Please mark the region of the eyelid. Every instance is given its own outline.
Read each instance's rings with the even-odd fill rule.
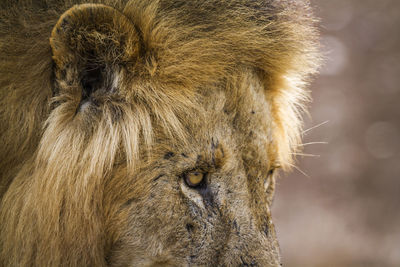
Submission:
[[[275,170],[277,169],[281,169],[279,168],[283,167],[279,164],[274,164],[269,168]]]
[[[275,171],[281,168],[281,165],[277,164],[279,165],[272,165],[268,171],[268,176],[271,175],[272,175],[276,172]]]

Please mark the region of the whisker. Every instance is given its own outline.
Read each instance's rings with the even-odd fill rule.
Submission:
[[[311,154],[303,153],[289,153],[296,156],[314,157],[320,157],[320,155]]]
[[[304,147],[304,146],[316,144],[328,144],[328,142],[320,141],[316,142],[312,142],[304,143],[297,145],[298,146]]]
[[[312,128],[309,128],[303,131],[302,134],[304,134],[312,130],[325,124],[329,122],[329,120],[328,120],[326,121],[325,121],[321,123],[311,127]]]
[[[308,175],[298,167],[296,165],[289,163],[288,164],[288,165],[294,168],[302,174],[308,178],[312,178]]]

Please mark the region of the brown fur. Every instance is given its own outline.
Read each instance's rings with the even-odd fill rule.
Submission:
[[[301,122],[300,115],[308,95],[305,89],[309,75],[315,72],[318,60],[314,19],[306,1],[280,1],[210,0],[98,1],[94,4],[83,4],[77,0],[19,1],[0,2],[0,266],[128,266],[243,265],[278,266],[279,262],[278,246],[269,210],[274,190],[273,170],[279,166],[287,170],[292,163],[291,155],[299,148]],[[205,188],[190,188],[183,181],[182,174],[196,169],[207,174]]]

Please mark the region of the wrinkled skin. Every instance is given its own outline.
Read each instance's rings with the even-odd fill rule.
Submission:
[[[281,1],[211,0],[181,1],[99,0],[91,4],[78,0],[0,1],[0,191],[0,266],[280,266],[279,247],[270,212],[275,186],[275,169],[291,167],[291,157],[299,148],[301,125],[300,115],[307,97],[307,79],[318,67],[317,36],[308,1]]]
[[[279,266],[279,251],[269,209],[273,195],[274,179],[272,174],[268,173],[270,161],[265,150],[259,148],[259,143],[265,143],[266,137],[264,131],[267,127],[267,123],[258,124],[263,118],[266,111],[266,105],[260,85],[246,85],[244,99],[231,108],[239,111],[236,116],[224,106],[224,102],[229,96],[229,92],[222,91],[202,96],[200,103],[204,113],[201,119],[188,123],[187,128],[191,129],[190,146],[163,138],[158,139],[168,148],[155,156],[145,169],[137,174],[133,180],[142,182],[147,181],[145,190],[129,201],[126,208],[130,211],[129,221],[125,237],[121,239],[110,255],[110,261],[117,266],[129,263],[157,264],[166,263],[176,266],[184,265],[235,266]],[[192,170],[198,170],[206,174],[205,183],[198,188],[192,188],[185,183],[183,174]],[[250,126],[245,131],[239,130],[242,125]],[[163,251],[161,255],[153,253],[159,249]],[[133,255],[130,251],[138,252]]]

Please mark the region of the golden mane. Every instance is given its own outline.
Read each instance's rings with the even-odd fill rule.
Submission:
[[[254,69],[262,79],[273,119],[271,145],[279,165],[286,169],[292,165],[292,156],[299,148],[302,124],[300,116],[309,97],[305,87],[310,76],[315,73],[319,62],[314,18],[307,15],[311,12],[302,1],[278,1],[259,8],[243,9],[239,0],[228,3],[230,12],[215,14],[212,7],[216,1],[203,5],[202,9],[209,14],[212,23],[201,19],[202,14],[187,14],[188,7],[177,9],[168,1],[95,1],[115,8],[134,25],[130,34],[139,34],[142,44],[140,57],[137,62],[127,62],[137,71],[135,78],[120,81],[129,102],[106,102],[101,113],[90,114],[90,120],[77,116],[69,103],[79,102],[70,84],[72,94],[57,95],[53,88],[58,78],[53,76],[53,51],[49,41],[54,27],[64,12],[81,1],[20,1],[4,1],[0,5],[0,121],[2,126],[0,132],[1,145],[0,164],[0,266],[16,265],[20,266],[45,263],[49,265],[105,265],[103,249],[105,245],[104,214],[112,213],[103,198],[104,186],[114,167],[122,161],[127,161],[129,172],[134,172],[137,161],[154,145],[153,131],[164,131],[166,135],[188,141],[188,137],[181,121],[192,119],[190,115],[196,110],[195,89],[207,90],[217,84],[228,87],[237,79],[244,68]],[[182,0],[181,5],[195,5],[195,1],[188,3]]]

